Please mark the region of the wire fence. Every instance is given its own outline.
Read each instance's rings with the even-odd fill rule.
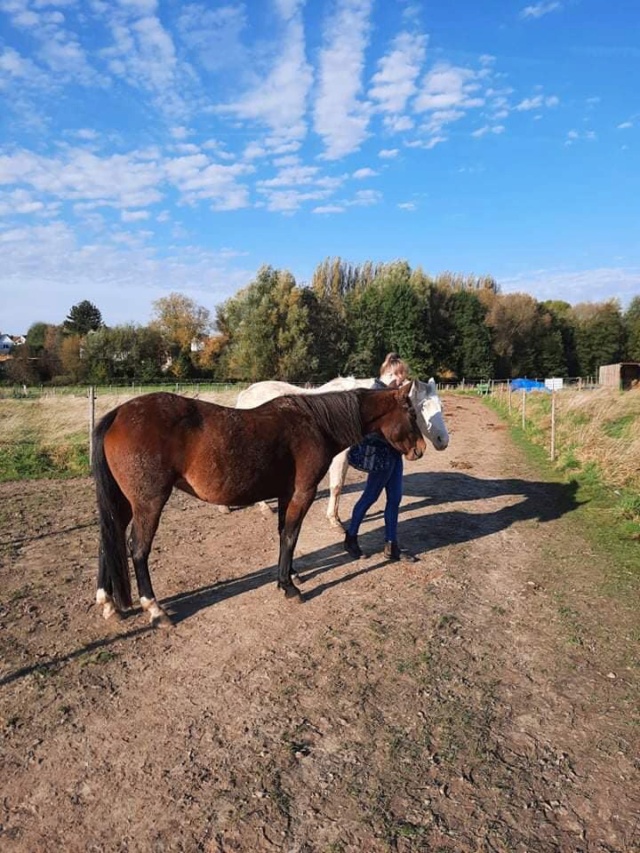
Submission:
[[[17,386],[0,388],[0,400],[13,401],[3,413],[12,415],[14,425],[0,423],[0,480],[42,476],[71,476],[89,473],[93,454],[93,432],[97,419],[124,399],[153,391],[169,391],[190,396],[210,395],[227,405],[234,405],[236,395],[247,383],[194,381],[182,382],[165,383],[51,387],[47,386]],[[440,391],[490,396],[512,420],[516,419],[525,432],[530,428],[528,400],[529,390],[513,390],[511,382],[506,380],[462,381],[454,383],[438,383]],[[557,407],[557,395],[570,391],[588,390],[597,387],[592,378],[563,379],[561,390],[555,388],[541,392],[549,400],[547,444],[550,458],[556,458]]]

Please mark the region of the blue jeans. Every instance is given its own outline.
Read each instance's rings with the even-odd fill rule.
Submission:
[[[402,456],[398,455],[397,459],[385,470],[378,472],[372,472],[368,475],[364,491],[354,507],[348,531],[351,536],[357,536],[359,528],[368,510],[376,501],[384,488],[386,492],[386,502],[384,514],[385,528],[385,541],[395,541],[397,537],[397,532],[399,508],[402,497],[403,473],[403,463]]]

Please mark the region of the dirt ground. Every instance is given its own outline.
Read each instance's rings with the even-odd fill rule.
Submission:
[[[571,486],[541,482],[512,444],[504,427],[478,398],[446,399],[451,446],[405,466],[405,496],[401,510],[400,541],[421,556],[414,565],[385,562],[380,502],[362,528],[362,545],[372,556],[355,563],[342,552],[340,535],[325,523],[326,482],[302,529],[297,563],[304,603],[287,602],[275,587],[276,520],[253,507],[222,515],[214,508],[177,493],[165,509],[152,558],[155,591],[175,616],[174,630],[150,629],[139,608],[121,623],[105,623],[93,606],[98,533],[91,480],[13,483],[0,486],[0,850],[5,851],[164,851],[330,853],[393,851],[513,851],[640,851],[640,739],[637,601],[621,601],[603,593],[605,558],[592,552],[580,533],[579,512]],[[345,519],[362,489],[362,476],[351,471],[341,506]]]

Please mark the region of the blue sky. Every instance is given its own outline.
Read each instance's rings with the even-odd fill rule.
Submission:
[[[265,0],[190,2],[175,0],[0,0],[0,331],[16,334],[36,321],[61,322],[71,306],[86,297],[96,303],[108,324],[149,321],[154,300],[177,289],[210,309],[248,283],[260,264],[288,268],[302,284],[322,259],[338,255],[351,262],[404,260],[433,274],[444,270],[494,275],[505,292],[523,290],[539,299],[562,298],[573,304],[616,297],[625,305],[640,292],[640,176],[639,15],[635,3],[598,0],[432,0]]]

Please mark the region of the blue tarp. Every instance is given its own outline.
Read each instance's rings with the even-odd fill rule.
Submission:
[[[533,391],[550,391],[543,382],[522,378],[518,378],[511,381],[511,390],[514,391],[524,390],[528,392]]]

